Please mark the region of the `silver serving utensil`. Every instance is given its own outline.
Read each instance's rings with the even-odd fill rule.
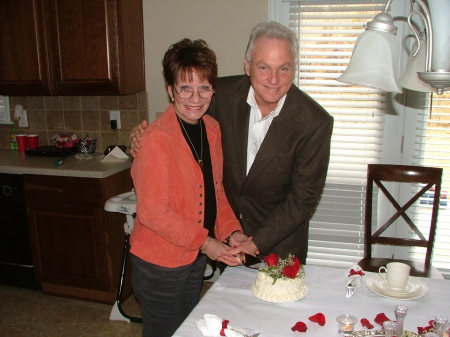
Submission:
[[[245,337],[257,337],[261,334],[259,333],[254,333],[254,330],[252,329],[236,327],[231,327],[233,328],[228,327],[228,329],[229,329],[236,332],[241,334]]]
[[[384,337],[385,333],[383,329],[379,329],[381,330],[365,330],[357,331],[353,332],[352,337],[364,337],[368,336],[373,337]],[[403,336],[406,337],[420,337],[423,335],[419,335],[411,331],[406,331],[405,329]]]
[[[352,283],[349,283],[347,286],[346,298],[351,298],[349,297],[353,296],[354,292],[355,292],[355,288]]]
[[[359,276],[354,276],[348,281],[347,282],[347,287],[346,298],[349,298],[354,295],[355,291],[360,287],[361,281],[361,277]]]
[[[367,336],[376,337],[384,337],[385,335],[384,330],[382,329],[378,330],[373,330],[371,331],[367,330],[357,331],[353,332],[352,337],[363,337]]]
[[[262,260],[262,256],[261,258],[252,256],[252,255],[241,253],[240,256],[242,262],[245,267],[252,269],[258,269],[264,266],[264,261]]]

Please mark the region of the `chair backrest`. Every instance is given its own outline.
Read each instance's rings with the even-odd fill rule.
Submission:
[[[372,259],[372,245],[377,244],[395,246],[414,246],[426,248],[425,261],[425,266],[430,267],[437,223],[437,220],[439,208],[442,176],[442,168],[414,166],[379,164],[369,164],[367,174],[367,184],[365,214],[365,258]],[[420,202],[420,198],[424,198],[425,192],[427,196],[432,195],[431,191],[434,193],[429,234],[427,238],[423,235],[416,225],[407,214],[406,210],[416,202]],[[373,189],[374,183],[395,208],[396,212],[383,224],[381,224],[372,234],[372,204]],[[419,183],[423,185],[418,192],[408,201],[402,207],[386,188],[384,182],[415,183]],[[400,217],[402,217],[419,239],[407,238],[403,238],[381,235]]]

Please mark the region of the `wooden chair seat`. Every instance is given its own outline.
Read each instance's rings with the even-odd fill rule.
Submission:
[[[410,276],[419,277],[435,278],[440,279],[444,279],[443,275],[435,268],[431,266],[427,267],[424,263],[422,263],[415,261],[397,259],[381,258],[372,258],[368,259],[364,258],[357,263],[364,271],[366,271],[377,273],[381,266],[386,266],[387,263],[394,262],[401,262],[407,264],[411,267]]]

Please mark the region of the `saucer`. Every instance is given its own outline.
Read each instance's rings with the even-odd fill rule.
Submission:
[[[412,294],[418,291],[420,287],[420,284],[414,279],[410,277],[409,278],[407,283],[403,288],[398,290],[390,288],[386,281],[380,277],[376,278],[375,277],[374,285],[380,290],[384,292],[396,295],[405,295]]]
[[[369,290],[378,295],[386,298],[402,300],[413,300],[418,299],[424,296],[428,293],[428,286],[424,282],[419,279],[411,277],[410,278],[408,283],[414,282],[419,285],[419,287],[416,292],[406,294],[398,293],[387,292],[380,289],[375,285],[377,278],[379,278],[379,275],[375,275],[366,279],[366,285]]]

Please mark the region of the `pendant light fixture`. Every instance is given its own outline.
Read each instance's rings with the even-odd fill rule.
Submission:
[[[445,91],[450,89],[450,0],[428,0],[428,4],[423,0],[410,0],[412,4],[417,3],[422,11],[411,11],[408,16],[408,23],[416,38],[405,73],[398,79],[398,66],[401,48],[400,41],[395,37],[397,30],[392,17],[389,13],[390,7],[393,0],[388,0],[383,11],[375,16],[373,20],[365,24],[365,31],[357,38],[350,62],[346,70],[337,80],[345,83],[361,85],[389,92],[402,93],[402,87],[414,90],[441,94]],[[426,28],[419,34],[411,20],[414,15],[420,16]]]

